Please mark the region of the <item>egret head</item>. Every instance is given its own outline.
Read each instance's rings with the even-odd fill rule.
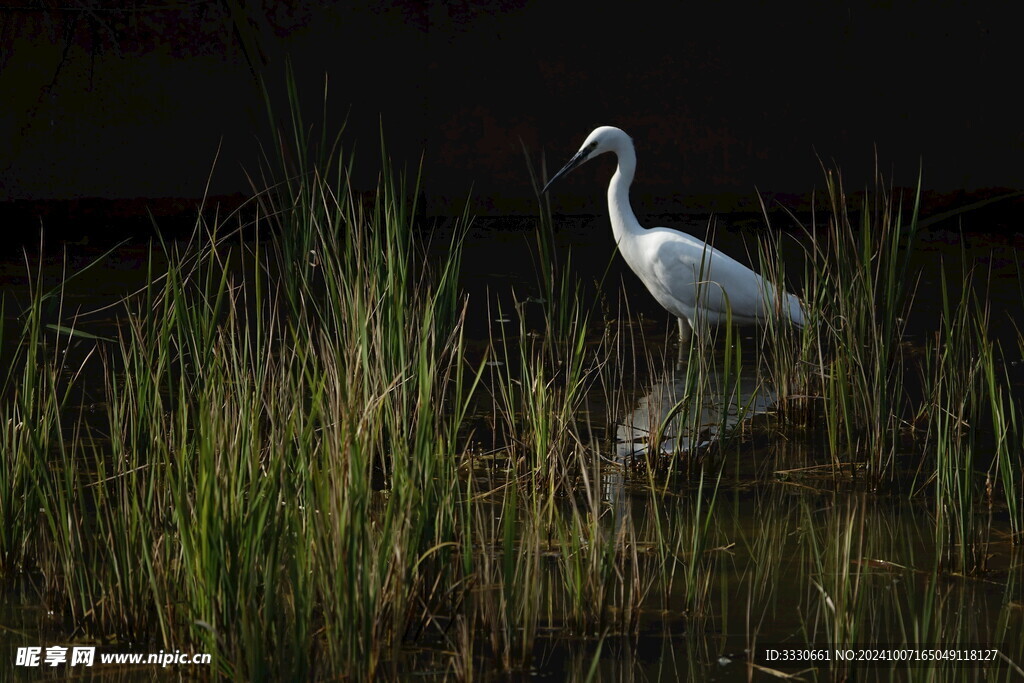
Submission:
[[[592,158],[609,151],[618,152],[623,142],[630,142],[628,135],[620,129],[612,126],[602,126],[593,130],[588,136],[579,150],[562,169],[555,174],[542,189],[542,193],[547,192],[548,188],[557,180]]]

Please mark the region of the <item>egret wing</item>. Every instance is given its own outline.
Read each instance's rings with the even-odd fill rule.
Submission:
[[[732,308],[732,318],[736,323],[747,324],[764,319],[765,285],[761,277],[754,271],[695,237],[669,229],[655,229],[651,246],[651,274],[654,280],[674,298],[711,324],[725,321],[728,309]]]

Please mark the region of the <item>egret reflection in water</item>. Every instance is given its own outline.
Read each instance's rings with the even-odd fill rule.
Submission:
[[[601,478],[603,495],[614,520],[614,533],[621,533],[630,517],[627,465],[638,460],[652,462],[661,457],[687,457],[708,449],[736,432],[747,419],[773,410],[777,401],[777,393],[768,381],[750,368],[745,372],[726,367],[721,360],[710,362],[699,357],[699,353],[692,353],[667,367],[636,402],[631,411],[616,418],[615,458],[619,466],[607,469]]]
[[[766,380],[751,373],[726,372],[721,362],[699,363],[700,368],[687,365],[699,362],[691,355],[690,360],[682,359],[663,374],[637,402],[632,412],[616,420],[616,455],[621,463],[642,456],[689,454],[713,445],[736,429],[744,420],[773,409],[778,395]],[[656,443],[657,452],[650,452]]]

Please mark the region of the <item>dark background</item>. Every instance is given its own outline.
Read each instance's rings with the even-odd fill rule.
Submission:
[[[607,9],[548,2],[313,2],[146,0],[21,1],[0,5],[0,198],[5,234],[93,214],[181,213],[207,193],[240,197],[251,191],[245,172],[258,168],[261,143],[271,139],[258,79],[265,78],[281,108],[286,58],[295,65],[309,120],[317,117],[326,73],[333,126],[347,120],[345,145],[356,150],[357,185],[372,188],[378,168],[378,127],[382,126],[391,156],[412,167],[423,157],[423,191],[430,214],[460,213],[468,197],[472,213],[485,216],[534,213],[536,207],[523,150],[555,172],[597,124],[619,125],[634,137],[640,157],[633,201],[656,213],[748,208],[756,201],[755,188],[772,196],[803,197],[823,184],[821,163],[840,166],[853,189],[870,184],[875,160],[896,185],[914,186],[921,166],[925,190],[976,197],[1024,187],[1024,114],[1021,103],[1021,3],[941,2],[853,3],[716,2],[611,6]],[[565,181],[551,201],[558,212],[601,213],[610,161],[590,164]]]

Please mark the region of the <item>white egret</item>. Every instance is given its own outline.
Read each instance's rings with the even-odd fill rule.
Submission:
[[[759,274],[701,240],[679,231],[663,227],[644,229],[634,215],[628,197],[636,166],[636,156],[632,139],[618,127],[602,126],[590,133],[577,153],[543,188],[542,194],[557,180],[585,162],[605,152],[614,152],[619,163],[608,187],[608,202],[611,225],[618,248],[626,262],[660,304],[678,319],[680,339],[688,340],[694,328],[703,325],[715,325],[725,322],[730,308],[732,322],[742,325],[762,324],[771,318],[787,320],[802,328],[804,320],[800,300],[794,295],[783,291],[778,296],[774,286]]]

